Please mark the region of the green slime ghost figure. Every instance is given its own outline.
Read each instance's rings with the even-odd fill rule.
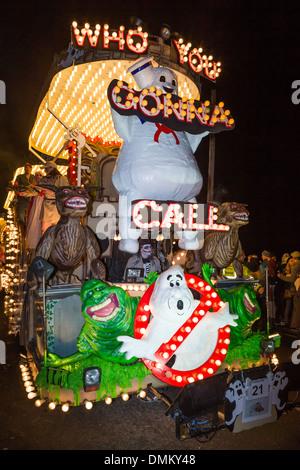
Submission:
[[[257,301],[255,292],[252,286],[246,283],[239,286],[228,290],[216,289],[216,290],[223,302],[229,302],[230,313],[239,315],[237,320],[235,320],[238,326],[231,327],[230,340],[230,349],[241,344],[252,335],[252,327],[255,321],[259,319],[261,315],[261,310]],[[212,269],[205,263],[202,268],[204,280],[214,287],[210,279]]]
[[[116,339],[120,335],[134,336],[134,320],[136,308],[140,298],[138,297],[130,297],[122,288],[108,285],[102,281],[98,280],[88,280],[82,287],[81,291],[82,309],[82,313],[85,319],[85,323],[78,337],[77,345],[78,351],[69,357],[62,358],[50,352],[47,364],[56,367],[62,366],[76,362],[93,354],[109,361],[120,363],[129,364],[137,361],[137,358],[125,359],[125,353],[120,354],[119,350],[122,344]]]
[[[236,320],[237,326],[231,327],[230,340],[230,348],[242,343],[253,334],[252,329],[253,323],[259,319],[261,315],[261,311],[257,301],[255,292],[251,286],[244,283],[243,285],[227,290],[218,289],[217,291],[222,300],[229,303],[230,312],[238,315],[238,319]]]

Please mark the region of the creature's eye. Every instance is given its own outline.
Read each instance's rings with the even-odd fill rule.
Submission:
[[[163,74],[162,77],[161,75],[159,79],[160,81],[161,82],[165,82],[166,80],[165,76]]]
[[[64,189],[63,192],[63,194],[67,195],[70,194],[70,190],[68,189]]]
[[[233,210],[237,210],[237,205],[231,205],[231,209]]]
[[[175,88],[176,84],[176,81],[174,80],[172,80],[172,84]]]
[[[86,294],[86,298],[88,298],[92,296],[93,296],[93,291],[90,291]]]
[[[172,280],[170,283],[170,287],[174,287],[174,284]]]
[[[180,283],[177,279],[176,284],[176,286],[180,286]]]
[[[80,195],[85,194],[86,191],[84,189],[79,189],[78,192],[77,190],[78,194],[82,194]]]

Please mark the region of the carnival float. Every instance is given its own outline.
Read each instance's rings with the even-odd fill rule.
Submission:
[[[17,220],[14,202],[15,187],[12,182],[5,205],[8,217],[0,235],[6,246],[6,266],[0,278],[6,291],[5,306],[12,334],[19,334],[20,342],[26,349],[26,356],[22,357],[20,367],[28,395],[39,406],[46,402],[50,410],[60,405],[63,411],[81,405],[91,409],[96,402],[110,403],[119,397],[125,400],[137,393],[141,400],[162,399],[169,406],[165,414],[175,420],[177,439],[196,437],[208,438],[222,425],[234,432],[276,420],[286,405],[289,386],[289,371],[280,368],[274,359],[275,348],[280,345],[280,336],[253,329],[261,314],[255,291],[256,281],[252,278],[225,278],[219,275],[221,270],[235,263],[240,253],[239,229],[249,222],[249,212],[245,205],[236,202],[200,204],[197,199],[204,183],[194,154],[202,140],[220,132],[233,130],[236,122],[223,102],[212,102],[199,96],[203,79],[215,87],[222,65],[206,52],[187,43],[179,35],[165,27],[159,36],[150,35],[138,20],[130,28],[72,23],[70,44],[67,49],[55,57],[29,139],[29,149],[36,159],[33,173],[51,160],[68,179],[69,186],[53,187],[60,221],[46,230],[34,250],[28,250]],[[161,264],[161,270],[148,272],[140,265],[127,266],[130,257],[137,256],[141,240],[148,240]],[[167,390],[173,390],[173,399],[167,399]],[[223,424],[218,424],[221,411],[224,417]],[[22,172],[20,167],[13,178]]]

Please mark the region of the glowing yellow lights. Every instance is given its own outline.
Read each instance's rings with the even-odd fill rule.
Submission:
[[[36,399],[35,404],[36,407],[41,407],[44,402],[44,400],[40,399]]]
[[[123,400],[124,401],[128,401],[130,397],[129,398],[129,394],[124,392],[124,393],[121,394],[121,396]]]
[[[64,403],[61,408],[63,412],[68,412],[70,407],[69,403]]]
[[[82,64],[66,68],[53,77],[48,92],[40,104],[34,125],[29,138],[29,149],[39,157],[39,152],[54,157],[56,156],[65,143],[65,129],[47,109],[51,109],[69,128],[79,124],[83,133],[87,136],[95,139],[100,138],[106,143],[115,143],[120,146],[122,141],[115,131],[111,115],[110,107],[107,97],[107,88],[113,78],[118,78],[118,87],[122,86],[125,81],[130,89],[136,87],[133,77],[125,71],[135,61],[123,60],[109,60]],[[182,74],[177,72],[179,86],[179,96],[184,89],[184,95],[191,99],[199,94],[195,84]],[[59,157],[68,160],[68,151],[64,150]],[[156,90],[157,95],[161,95],[161,91]],[[146,91],[155,92],[152,88]],[[154,115],[157,110],[151,111]]]

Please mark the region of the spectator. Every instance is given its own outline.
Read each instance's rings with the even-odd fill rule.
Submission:
[[[248,265],[251,261],[252,260],[254,259],[258,261],[258,263],[259,261],[260,263],[259,258],[257,254],[252,254],[247,256],[247,261],[245,261],[245,263],[248,267]]]
[[[256,289],[255,287],[255,291],[261,295],[264,293],[265,289],[263,285],[264,283],[264,279],[262,274],[259,268],[260,267],[260,263],[258,257],[254,256],[253,256],[247,264],[246,268],[247,267],[248,271],[253,279],[257,280],[259,284],[258,285]]]
[[[127,276],[127,268],[140,268],[144,269],[144,278],[147,278],[150,272],[156,271],[158,274],[161,273],[161,267],[159,259],[153,254],[153,249],[150,240],[141,239],[140,244],[139,252],[131,257],[129,259],[125,268],[124,275],[125,280]],[[137,281],[141,282],[143,278],[137,278]]]
[[[264,288],[260,283],[262,277],[259,272],[259,263],[256,257],[252,257],[250,263],[245,263],[246,256],[243,250],[239,257],[233,261],[230,265],[225,268],[221,270],[220,275],[228,279],[238,279],[253,280],[257,280],[260,282],[253,286],[256,293],[263,294]]]
[[[287,303],[284,315],[284,319],[286,326],[290,326],[291,316],[294,304],[294,298],[297,292],[294,284],[297,279],[298,275],[300,272],[300,251],[296,251],[291,254],[291,258],[288,263],[287,268],[288,272],[288,264],[290,267],[290,272],[285,275],[279,273],[278,278],[288,283],[289,287],[289,290],[291,301]]]
[[[44,199],[40,216],[42,236],[47,229],[47,228],[53,225],[56,225],[60,218],[59,214],[56,207],[55,196],[55,192],[49,189],[44,188]],[[57,187],[65,186],[69,186],[69,183],[66,177],[65,177],[58,171],[57,166],[54,162],[50,161],[45,163],[42,167],[45,171],[46,175],[41,179],[40,184],[52,185]]]
[[[290,327],[292,328],[290,329],[294,329],[298,330],[298,334],[300,330],[300,273],[298,273],[297,278],[294,284],[296,293],[295,291],[293,310],[292,318]]]
[[[276,280],[277,280],[276,273],[276,263],[270,252],[265,249],[262,253],[262,262],[260,265],[260,270],[264,277],[263,278],[264,288],[266,285],[268,280],[268,292],[266,292],[266,297],[268,294],[268,303],[267,308],[269,312],[269,319],[271,327],[275,326],[276,315],[275,294],[274,295]],[[266,279],[266,275],[269,277]]]
[[[288,300],[286,296],[290,297],[289,292],[289,284],[282,280],[278,278],[278,282],[276,283],[275,290],[275,301],[277,309],[277,317],[278,321],[281,325],[285,325],[284,318],[284,314],[286,306]],[[278,266],[277,270],[277,274],[279,273],[285,275],[287,275],[290,270],[290,266],[287,272],[287,266],[289,261],[291,257],[289,253],[284,253],[281,258],[281,262]]]
[[[25,231],[26,217],[30,202],[30,197],[24,195],[27,189],[30,188],[34,181],[34,176],[31,174],[32,170],[32,166],[29,162],[24,165],[24,173],[20,174],[16,177],[15,184],[19,185],[21,191],[19,192],[16,191],[17,199],[17,213],[19,221],[21,228]]]
[[[44,191],[38,189],[38,185],[44,176],[43,171],[39,170],[35,172],[34,181],[35,188],[34,189],[34,193],[31,199],[27,215],[26,226],[26,249],[30,251],[34,251],[41,237],[41,229],[40,214],[43,202],[44,195]]]

